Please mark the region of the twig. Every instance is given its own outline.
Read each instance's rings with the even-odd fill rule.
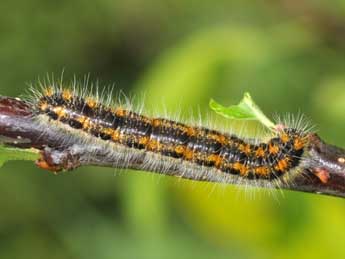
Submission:
[[[30,104],[24,101],[18,99],[7,97],[0,97],[0,132],[1,142],[5,145],[24,149],[32,148],[40,152],[40,157],[36,162],[41,168],[45,168],[57,171],[62,170],[70,170],[83,165],[111,166],[120,168],[126,162],[119,160],[115,161],[107,157],[108,150],[95,142],[93,146],[86,147],[77,136],[71,136],[75,140],[65,143],[60,141],[63,137],[63,133],[57,129],[51,129],[47,130],[39,123],[34,118]],[[302,171],[294,179],[292,184],[282,184],[280,188],[298,191],[330,195],[341,197],[345,197],[345,150],[325,143],[315,134],[310,134],[309,137],[308,153],[310,162],[305,164]],[[210,175],[205,176],[199,175],[183,174],[176,168],[165,169],[166,174],[182,177],[195,180],[215,182],[219,181],[219,177]],[[144,161],[143,157],[135,156],[131,162],[131,168],[136,169],[141,169]],[[157,172],[162,171],[158,167]]]

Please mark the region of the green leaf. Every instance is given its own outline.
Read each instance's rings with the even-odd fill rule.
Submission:
[[[243,98],[238,105],[234,105],[226,107],[216,102],[215,100],[211,99],[209,103],[210,108],[218,114],[224,117],[229,119],[248,120],[257,120],[270,129],[273,130],[275,129],[275,124],[269,119],[266,116],[261,110],[255,103],[251,97],[249,93],[246,92]]]
[[[30,160],[34,161],[38,159],[39,157],[38,151],[34,149],[22,149],[9,147],[1,145],[0,146],[0,167],[2,167],[4,163],[10,160]]]

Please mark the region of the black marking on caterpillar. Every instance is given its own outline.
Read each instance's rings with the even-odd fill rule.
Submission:
[[[132,152],[141,152],[151,154],[152,159],[145,169],[157,171],[164,169],[156,169],[155,165],[161,163],[157,160],[168,161],[174,165],[184,164],[202,172],[215,172],[225,177],[233,177],[240,180],[254,180],[268,182],[275,181],[276,185],[283,179],[289,179],[290,173],[298,171],[306,152],[307,140],[306,131],[297,127],[284,127],[265,143],[254,144],[254,142],[242,139],[236,136],[199,126],[191,126],[171,120],[160,118],[151,118],[121,107],[112,106],[103,102],[96,98],[85,95],[79,95],[78,91],[65,88],[49,87],[41,92],[36,93],[35,103],[37,116],[46,117],[55,122],[58,127],[66,127],[73,133],[80,132],[89,135],[92,139],[123,148],[128,155]]]

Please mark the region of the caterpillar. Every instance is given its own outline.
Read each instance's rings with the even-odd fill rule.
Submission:
[[[40,91],[35,90],[31,101],[35,109],[34,113],[38,120],[43,121],[45,126],[64,131],[67,136],[77,136],[82,139],[83,145],[91,150],[94,142],[106,149],[115,167],[132,167],[133,158],[142,157],[142,163],[134,168],[169,174],[172,171],[179,171],[179,176],[192,179],[205,180],[215,177],[226,183],[248,183],[254,185],[277,186],[281,183],[292,183],[294,175],[298,174],[307,155],[308,137],[308,131],[302,127],[284,125],[276,130],[274,134],[266,141],[239,137],[235,135],[198,125],[190,125],[166,118],[146,116],[140,112],[136,112],[119,105],[111,105],[110,102],[75,89],[52,85],[54,86],[45,87]],[[49,168],[45,162],[39,166],[46,169],[57,170],[57,168]],[[73,142],[75,138],[66,138]]]

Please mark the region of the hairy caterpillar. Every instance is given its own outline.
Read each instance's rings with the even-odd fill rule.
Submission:
[[[308,136],[306,128],[285,125],[278,129],[272,137],[266,142],[249,139],[243,139],[235,135],[226,133],[200,126],[189,125],[163,118],[149,117],[122,107],[121,105],[111,105],[109,100],[104,102],[102,99],[80,91],[53,85],[48,87],[44,87],[41,91],[34,90],[34,98],[31,99],[37,119],[47,127],[51,129],[65,131],[66,138],[61,142],[68,141],[70,146],[77,139],[81,140],[85,148],[91,149],[95,143],[107,150],[107,158],[114,167],[129,167],[168,174],[173,171],[179,171],[178,176],[199,180],[218,179],[217,181],[229,183],[248,183],[253,185],[278,187],[280,183],[289,184],[293,182],[293,177],[298,174],[307,154]],[[52,170],[59,170],[64,168],[51,167],[44,162],[38,166]],[[139,157],[142,162],[138,167],[132,165]]]

